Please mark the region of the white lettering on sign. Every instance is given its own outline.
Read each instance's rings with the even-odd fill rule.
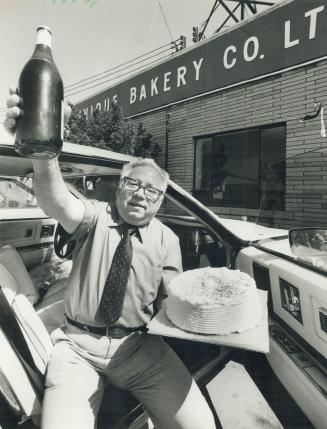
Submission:
[[[196,61],[193,61],[193,63],[195,70],[195,79],[198,80],[199,80],[199,75],[201,66],[203,61],[203,57],[199,60],[198,64]]]
[[[170,90],[171,88],[168,84],[170,80],[171,72],[169,71],[164,74],[164,86],[163,91],[166,92]]]
[[[172,90],[172,70],[164,73],[162,77],[157,76],[150,79],[149,83],[142,83],[139,88],[135,86],[129,88],[130,94],[129,99],[129,103],[132,104],[137,101],[141,101],[146,100],[149,95],[152,97],[156,95],[159,95],[160,91],[165,92]],[[176,88],[190,84],[186,77],[189,76],[187,68],[184,64],[183,66],[179,66],[176,70],[176,80],[175,82]],[[191,61],[194,68],[194,80],[196,81],[200,80],[200,75],[201,69],[203,62],[203,57],[199,58],[201,59]]]
[[[236,63],[236,59],[234,57],[230,63],[228,61],[228,56],[229,52],[231,52],[235,54],[237,51],[236,47],[232,45],[228,47],[227,47],[224,53],[223,60],[223,64],[226,69],[230,69],[230,68],[234,67],[235,63]]]
[[[131,87],[130,90],[130,104],[133,104],[136,100],[136,87]]]
[[[156,95],[158,95],[158,91],[157,86],[158,76],[153,79],[151,79],[151,96]]]
[[[177,87],[180,87],[181,83],[181,81],[184,86],[186,85],[185,77],[186,71],[187,73],[187,68],[184,66],[182,66],[177,69]]]
[[[104,111],[109,111],[110,107],[110,101],[109,97],[105,99],[104,102]]]
[[[246,62],[250,62],[257,58],[259,51],[259,39],[255,36],[251,36],[244,42],[243,49],[243,57]],[[230,45],[225,49],[223,57],[223,64],[225,69],[230,69],[234,67],[237,61],[236,57],[237,49],[235,45]],[[263,54],[260,56],[261,60],[264,56]]]
[[[309,32],[308,37],[310,41],[316,37],[317,19],[318,14],[324,10],[324,6],[322,4],[322,6],[312,9],[306,12],[305,12],[304,16],[305,18],[309,18],[310,22],[309,23]],[[291,20],[287,20],[285,23],[284,46],[286,48],[290,48],[295,46],[299,44],[300,43],[300,39],[298,38],[294,38],[294,40],[291,40]]]
[[[141,86],[140,95],[139,100],[141,101],[142,99],[146,99],[146,89],[144,84],[142,85]]]
[[[103,111],[109,111],[111,103],[110,104],[110,99],[108,96],[103,102]],[[116,103],[117,101],[117,95],[114,95],[111,100],[112,103]],[[96,105],[100,104],[99,109],[100,111],[102,106],[101,103],[101,102]]]
[[[129,103],[132,104],[137,101],[141,101],[146,100],[149,95],[152,97],[159,94],[160,91],[165,92],[172,91],[173,81],[177,88],[183,86],[191,85],[190,78],[188,80],[187,78],[190,74],[187,69],[188,68],[184,65],[177,67],[176,72],[176,81],[172,80],[172,71],[168,71],[164,73],[162,77],[157,76],[153,78],[152,77],[148,83],[143,83],[138,87],[134,86],[129,88],[130,93],[129,98]],[[191,61],[194,68],[194,80],[199,82],[201,69],[203,62],[203,57],[199,58],[201,59]]]
[[[97,110],[101,111],[102,107],[101,103],[99,101],[96,105],[95,109],[96,107],[96,111]]]
[[[250,62],[254,60],[257,56],[259,51],[259,42],[257,37],[253,36],[251,37],[250,37],[245,41],[243,49],[243,54],[245,61]],[[251,48],[252,54],[252,56],[249,52],[249,51]],[[251,46],[251,47],[249,50],[249,46]]]
[[[316,36],[316,30],[317,18],[317,14],[323,11],[324,10],[324,6],[320,6],[305,13],[305,15],[303,15],[307,18],[308,16],[310,19],[309,34],[309,38],[310,40],[315,38]]]
[[[299,39],[297,39],[291,40],[291,21],[289,20],[288,19],[285,23],[285,31],[284,46],[285,48],[289,48],[299,44]]]

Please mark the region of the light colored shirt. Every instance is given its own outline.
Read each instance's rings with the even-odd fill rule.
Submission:
[[[82,323],[94,326],[105,326],[105,323],[99,311],[99,306],[104,286],[115,250],[121,238],[119,226],[122,222],[116,214],[116,210],[106,203],[86,199],[84,218],[79,226],[70,239],[77,241],[73,256],[73,265],[65,298],[65,311],[68,317]],[[142,326],[149,322],[154,313],[154,306],[158,293],[166,296],[166,286],[172,278],[182,271],[182,261],[179,240],[172,230],[154,217],[148,225],[139,227],[136,234],[132,235],[133,256],[122,313],[115,325],[130,327]]]

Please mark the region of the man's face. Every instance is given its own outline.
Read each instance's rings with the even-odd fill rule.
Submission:
[[[136,191],[129,190],[124,186],[123,182],[121,182],[116,194],[116,207],[121,218],[126,222],[133,225],[143,225],[148,223],[156,214],[159,209],[163,199],[162,195],[155,203],[146,197],[144,188],[140,188]],[[160,190],[163,189],[162,179],[157,171],[151,167],[138,166],[129,172],[128,177],[138,182],[143,186],[150,187]]]

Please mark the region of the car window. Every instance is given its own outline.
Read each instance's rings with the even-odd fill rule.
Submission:
[[[84,175],[82,176],[66,177],[65,180],[70,190],[74,192],[78,196],[101,201],[114,201],[117,187],[119,182],[119,175],[89,176]],[[22,178],[10,177],[0,177],[0,208],[4,209],[13,208],[34,208],[39,207],[33,190],[33,179],[26,177]]]
[[[99,201],[103,201],[107,202],[114,201],[117,188],[119,180],[119,175],[104,175],[102,176],[85,176],[66,178],[65,180],[69,187],[72,191],[76,191],[80,194],[89,199],[95,199]]]
[[[24,179],[14,178],[10,178],[0,177],[0,209],[9,209],[16,208],[20,209],[33,208],[38,207],[34,194],[32,189],[23,182]]]

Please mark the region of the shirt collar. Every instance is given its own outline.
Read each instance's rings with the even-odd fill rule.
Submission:
[[[120,217],[117,210],[116,206],[109,203],[108,202],[107,208],[107,212],[112,216],[108,216],[107,226],[110,227],[116,227],[120,226],[124,222]],[[140,226],[136,226],[136,231],[135,235],[137,235],[139,240],[143,243],[144,242],[148,226],[148,224]]]

